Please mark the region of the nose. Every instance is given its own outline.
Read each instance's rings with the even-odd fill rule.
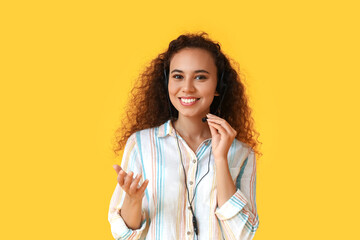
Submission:
[[[183,87],[183,92],[193,92],[195,91],[195,87],[194,86],[193,81],[192,79],[188,77],[188,78],[185,79]]]

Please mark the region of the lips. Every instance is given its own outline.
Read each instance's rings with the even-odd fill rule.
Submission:
[[[195,104],[200,98],[190,97],[180,97],[179,99],[182,105],[188,106],[191,105]]]

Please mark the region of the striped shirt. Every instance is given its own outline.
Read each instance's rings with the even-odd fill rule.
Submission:
[[[228,152],[228,163],[230,172],[237,189],[236,193],[219,208],[217,203],[216,175],[213,154],[208,165],[211,148],[211,137],[201,143],[195,153],[187,144],[183,138],[178,134],[179,144],[185,169],[190,201],[194,199],[192,203],[198,226],[198,236],[194,232],[192,217],[185,185],[185,177],[174,129],[170,120],[160,126],[139,131],[133,134],[128,138],[121,161],[121,166],[126,172],[133,171],[135,175],[141,173],[143,177],[140,183],[147,179],[149,180],[142,203],[142,222],[140,228],[133,230],[128,228],[119,214],[126,194],[117,183],[110,202],[108,217],[111,227],[112,236],[116,239],[145,239],[149,240],[196,239],[206,240],[213,239],[252,239],[259,225],[255,196],[256,192],[256,161],[254,151],[246,144],[235,138]],[[209,165],[209,172],[201,181],[195,191],[195,186],[208,170]]]

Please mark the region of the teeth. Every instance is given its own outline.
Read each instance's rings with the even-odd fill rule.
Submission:
[[[191,99],[185,99],[181,98],[181,101],[185,103],[191,103],[196,101],[196,99],[195,98]]]

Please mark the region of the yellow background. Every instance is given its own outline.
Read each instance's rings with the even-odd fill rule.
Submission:
[[[166,49],[170,41],[182,33],[202,30],[208,32],[210,37],[220,42],[225,53],[237,61],[246,76],[246,84],[262,146],[263,157],[259,159],[257,185],[257,203],[260,220],[260,226],[254,239],[359,239],[358,223],[359,205],[359,118],[359,6],[355,0],[327,1],[187,1],[2,1],[0,5],[0,93],[1,115],[0,133],[1,185],[0,212],[1,224],[0,239],[112,239],[107,214],[110,198],[116,184],[115,173],[111,165],[117,163],[111,151],[113,133],[118,124],[132,83],[150,60]]]

